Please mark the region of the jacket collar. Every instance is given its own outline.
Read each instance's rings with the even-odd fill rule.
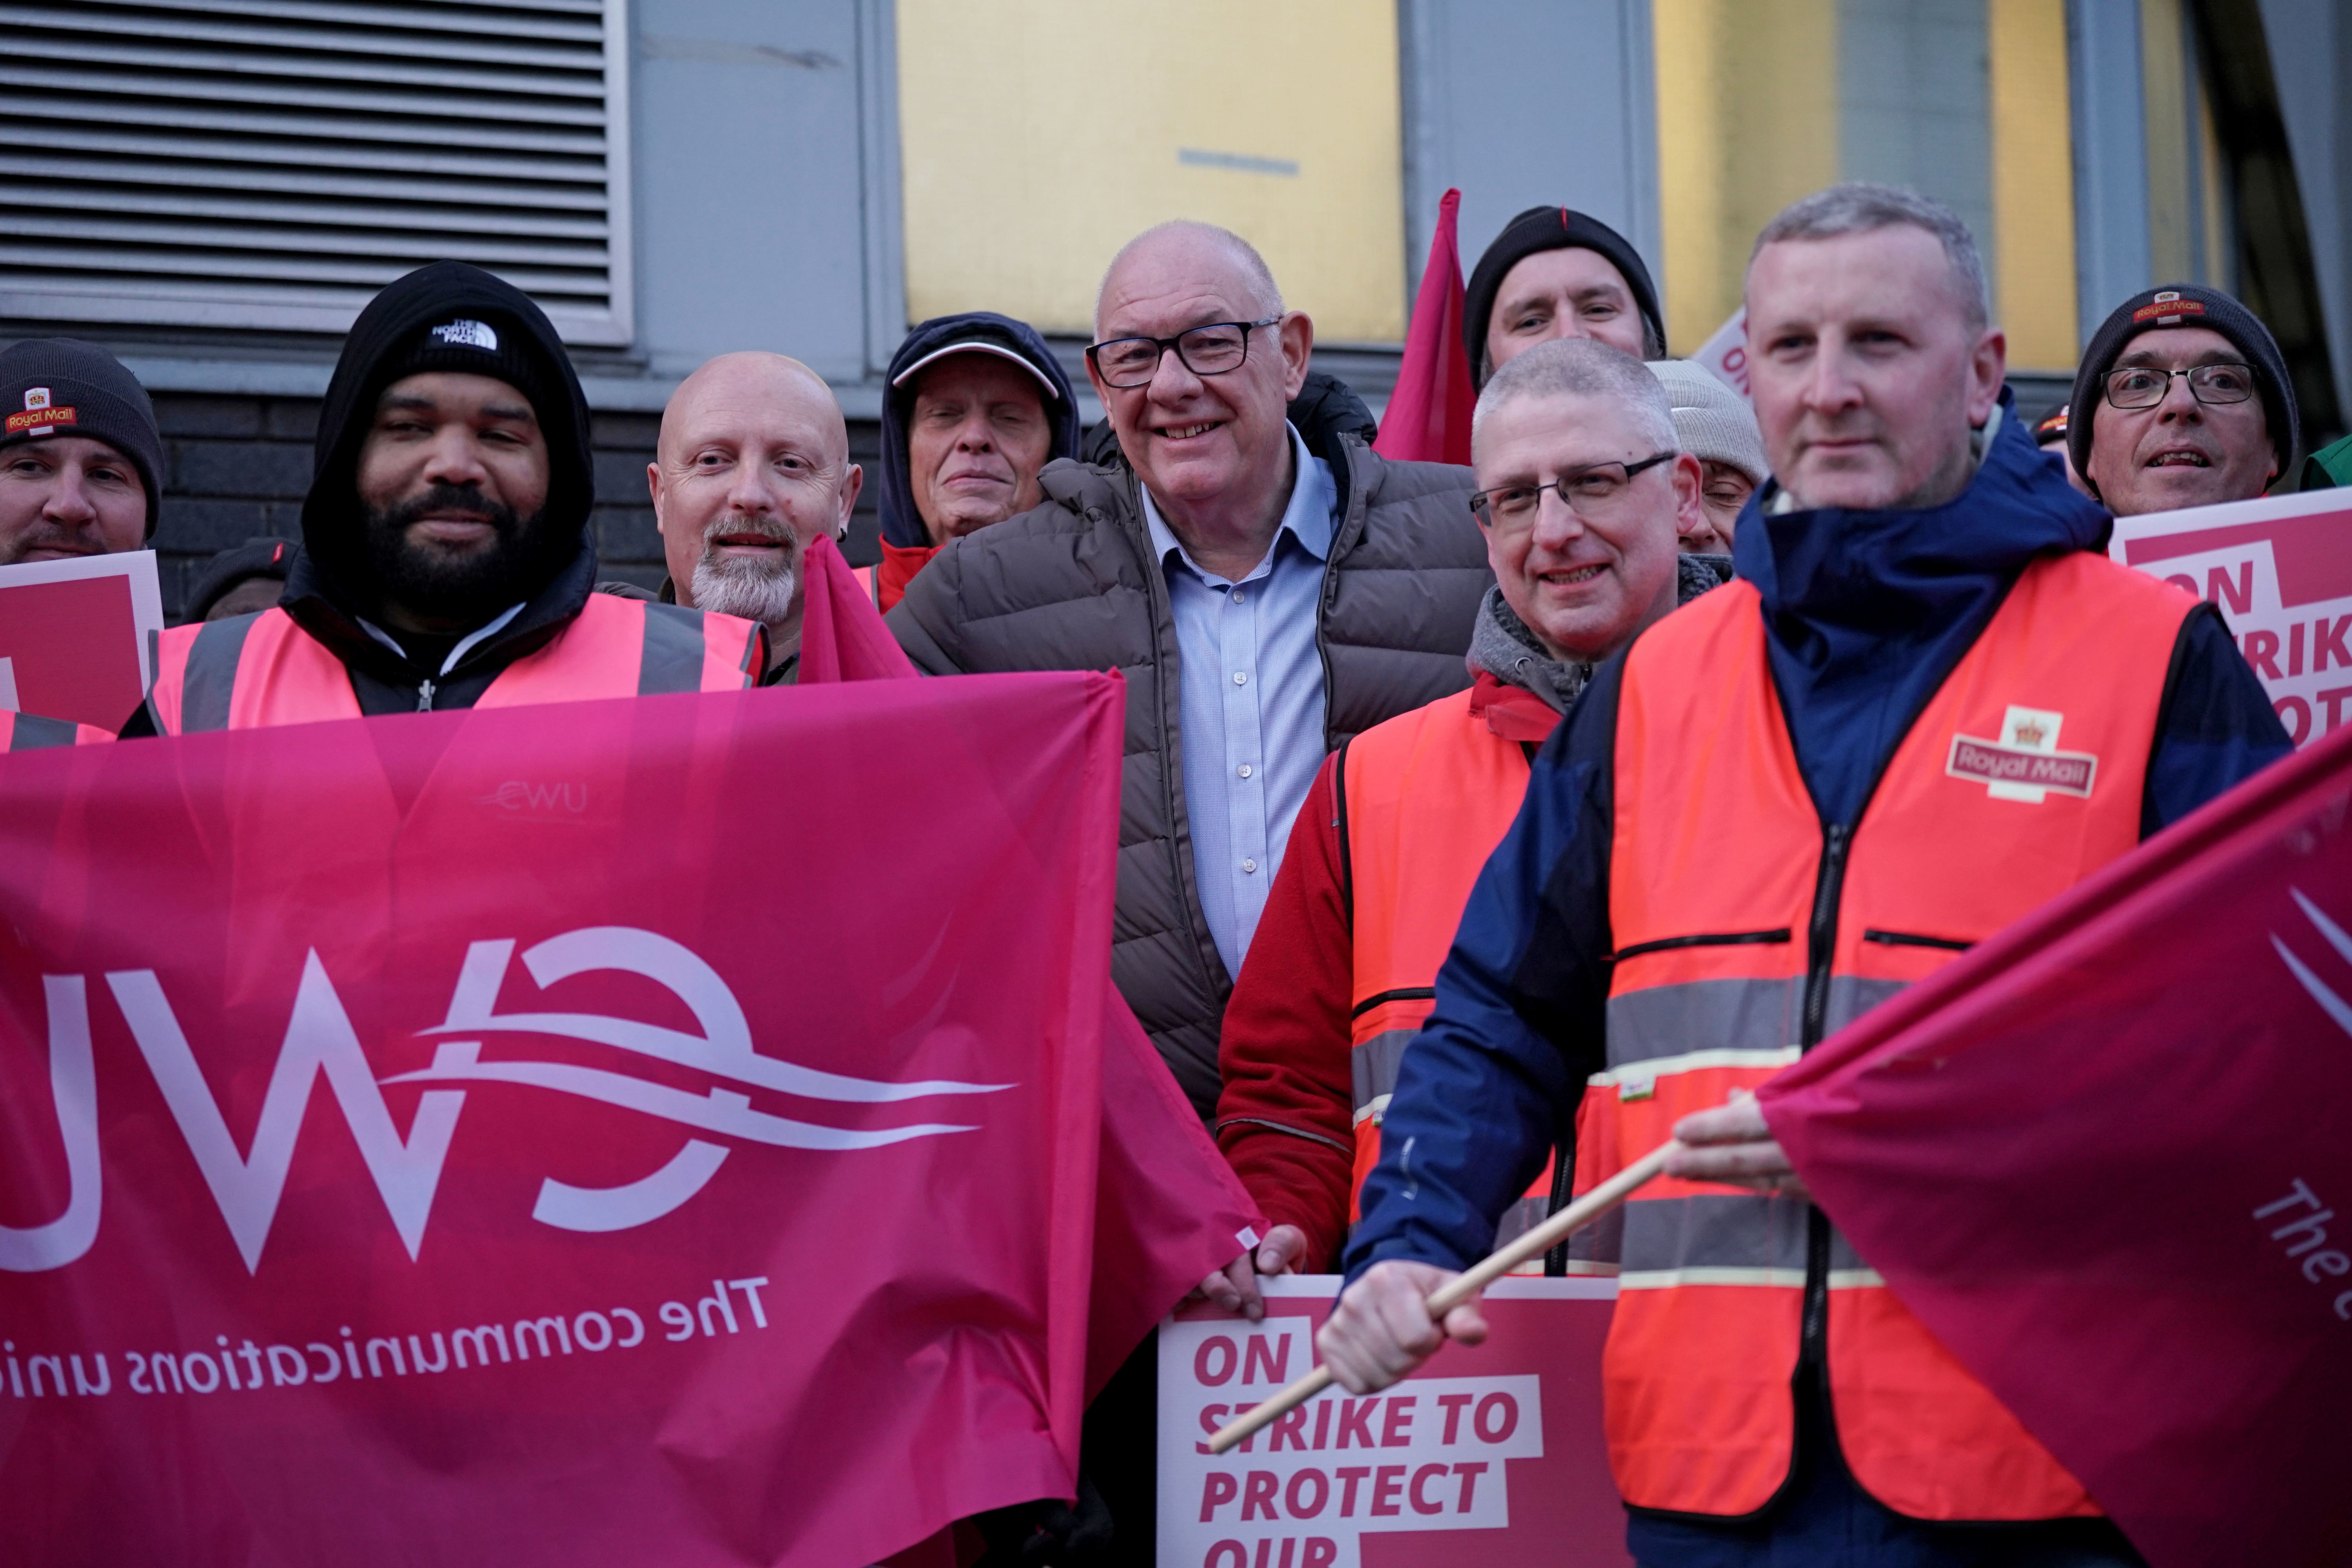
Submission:
[[[2038,450],[2011,412],[2012,396],[2006,389],[1976,472],[1959,497],[1941,506],[1916,510],[1804,509],[1789,507],[1776,480],[1752,495],[1736,527],[1734,555],[1739,575],[1755,584],[1774,636],[1799,652],[1820,626],[1896,636],[1947,616],[1993,582],[2005,587],[2034,555],[2104,547],[2113,521],[2108,512],[2068,487],[2057,461]]]
[[[365,630],[354,599],[306,550],[293,558],[281,605],[297,623],[345,663],[390,684],[412,686],[425,679],[441,679],[442,671],[424,668]],[[580,613],[594,585],[597,565],[594,549],[583,540],[567,564],[521,605],[502,626],[472,645],[448,674],[452,677],[505,665],[548,643]]]
[[[1564,713],[1584,689],[1596,667],[1591,664],[1554,659],[1509,605],[1498,585],[1488,588],[1482,602],[1465,663],[1473,677],[1530,695],[1557,716]],[[1731,578],[1731,560],[1727,556],[1683,554],[1677,557],[1677,608]],[[1474,712],[1482,705],[1474,697]]]
[[[1335,469],[1328,461],[1318,460],[1296,427],[1286,426],[1294,459],[1294,482],[1267,554],[1269,559],[1286,533],[1318,562],[1328,562],[1339,512]],[[1191,571],[1204,576],[1166,522],[1150,495],[1139,482],[1137,490],[1145,528],[1154,557],[1164,564],[1172,552]]]

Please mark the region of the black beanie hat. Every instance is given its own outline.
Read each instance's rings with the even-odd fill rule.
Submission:
[[[109,444],[131,463],[140,476],[147,503],[145,536],[151,540],[158,524],[163,450],[152,403],[144,388],[114,356],[94,344],[73,339],[27,339],[0,351],[0,447],[59,433],[92,437]]]
[[[1655,287],[1643,260],[1622,235],[1600,221],[1564,206],[1536,206],[1518,214],[1486,248],[1475,268],[1465,289],[1463,336],[1474,383],[1484,384],[1482,373],[1489,320],[1501,285],[1512,268],[1528,256],[1556,249],[1581,247],[1593,250],[1613,264],[1625,279],[1650,334],[1663,355],[1665,338]],[[1645,353],[1642,358],[1661,357]]]
[[[376,401],[386,387],[411,374],[441,370],[487,375],[513,386],[531,404],[549,450],[550,484],[544,516],[551,562],[560,563],[583,540],[594,498],[586,399],[558,333],[538,305],[516,287],[471,264],[441,260],[414,270],[386,286],[360,314],[348,334],[322,405],[314,447],[315,475],[301,512],[305,554],[336,579],[356,583],[362,527],[354,479],[359,451],[373,426]]]
[[[2135,295],[2116,309],[2097,330],[2080,363],[2069,406],[2073,412],[2066,436],[2074,469],[2095,498],[2096,487],[2088,471],[2095,420],[2105,404],[2105,378],[2134,339],[2144,331],[2180,327],[2203,327],[2220,333],[2243,354],[2254,375],[2280,476],[2292,475],[2300,448],[2298,408],[2282,353],[2265,324],[2235,299],[2219,290],[2177,282]]]
[[[202,622],[225,595],[247,581],[257,578],[285,582],[299,547],[297,542],[282,538],[262,537],[249,539],[242,545],[219,552],[212,557],[192,586],[182,616],[183,624]]]

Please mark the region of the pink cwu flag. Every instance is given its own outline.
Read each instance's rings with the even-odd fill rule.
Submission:
[[[1141,1313],[1136,1281],[1097,1279],[1105,1181],[1106,1109],[1151,1101],[1107,980],[1119,759],[1119,691],[1108,677],[1041,675],[657,698],[341,721],[0,757],[0,1561],[16,1563],[862,1564],[976,1511],[1070,1490],[1095,1345],[1094,1301]],[[1127,1262],[1180,1288],[1233,1252],[1244,1205],[1138,1241]],[[1187,1171],[1200,1131],[1132,1118],[1133,1163]]]
[[[1201,1279],[1254,1244],[1267,1224],[1189,1105],[1120,994],[1107,988],[1103,1068],[1102,1147],[1099,1166],[1087,1391],[1089,1401],[1153,1327]],[[831,541],[820,537],[809,554],[801,681],[917,679],[917,673]]]
[[[2075,1474],[2157,1568],[2259,1563],[2277,1568],[2337,1568],[2352,1560],[2352,731],[2342,730],[2206,807],[1825,1044],[1759,1090],[1766,1116],[1826,1211],[1936,1337]]]

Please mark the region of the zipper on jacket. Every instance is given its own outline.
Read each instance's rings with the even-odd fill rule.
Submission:
[[[429,679],[421,682],[415,711],[425,712],[433,710],[433,700],[435,693],[435,685]]]
[[[1893,931],[1872,928],[1862,931],[1862,941],[1883,945],[1916,947],[1959,952],[1968,951],[1975,944],[1971,942],[1915,933]]]
[[[1394,1002],[1434,999],[1435,992],[1433,986],[1395,988],[1377,994],[1354,1005],[1350,1014],[1351,1020],[1382,1005]]]
[[[1604,957],[1602,962],[1612,963],[1649,953],[1696,947],[1786,943],[1793,938],[1791,929],[1783,927],[1772,930],[1726,933],[1703,933],[1660,939],[1632,944]]]
[[[1811,1051],[1823,1037],[1837,930],[1837,917],[1851,833],[1844,824],[1826,824],[1815,896],[1808,930],[1808,964],[1802,1006],[1801,1050]],[[1819,1205],[1809,1205],[1806,1276],[1801,1318],[1801,1365],[1817,1365],[1824,1360],[1831,1226]]]

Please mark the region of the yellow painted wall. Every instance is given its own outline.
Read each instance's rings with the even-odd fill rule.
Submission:
[[[1665,308],[1670,347],[1686,353],[1709,337],[1740,303],[1746,265],[1756,234],[1786,204],[1837,180],[1839,170],[1836,100],[1837,37],[1835,0],[1654,0]]]
[[[1152,224],[1181,216],[1219,224],[1241,233],[1263,252],[1289,305],[1312,316],[1319,342],[1396,342],[1404,335],[1405,295],[1398,58],[1393,0],[1192,0],[1181,6],[1075,0],[897,0],[906,278],[909,320],[974,309],[996,310],[1052,331],[1091,334],[1094,297],[1107,264],[1124,242]]]
[[[2064,370],[2075,363],[2078,348],[2071,121],[2064,0],[1989,0],[1994,226],[1990,262],[1995,282],[1994,314],[2008,334],[2008,363],[2018,369]]]

